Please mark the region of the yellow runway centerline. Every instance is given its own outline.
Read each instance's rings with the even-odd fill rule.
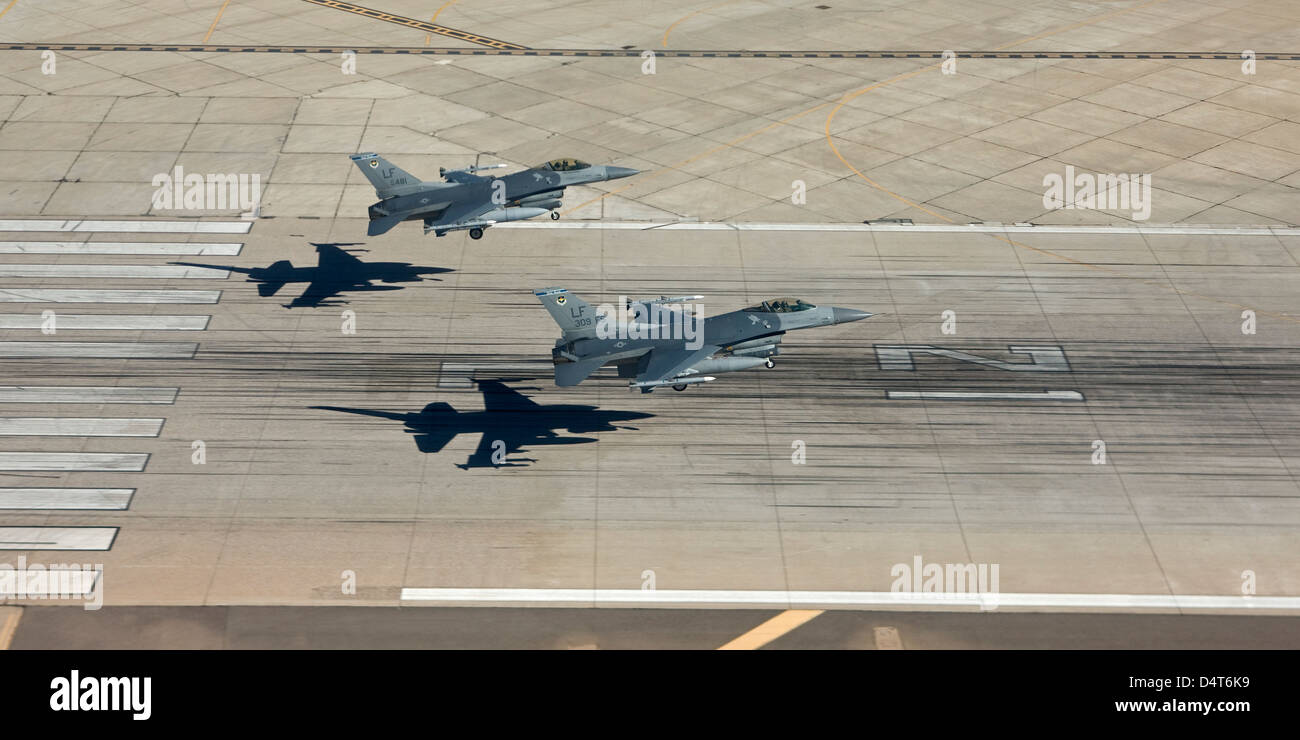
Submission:
[[[787,610],[718,648],[720,650],[755,650],[800,627],[823,613],[823,610]]]

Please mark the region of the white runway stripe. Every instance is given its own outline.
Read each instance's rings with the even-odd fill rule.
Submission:
[[[0,452],[0,471],[100,472],[140,472],[144,470],[149,457],[148,453],[53,453],[31,452]]]
[[[1227,227],[1192,225],[1081,226],[1062,225],[1020,226],[990,223],[965,225],[952,224],[832,223],[748,223],[655,221],[651,222],[577,221],[521,221],[495,224],[494,229],[660,230],[683,231],[743,231],[874,232],[929,233],[985,233],[1004,234],[1016,238],[1038,234],[1135,234],[1160,235],[1297,236],[1300,229],[1285,226]]]
[[[430,602],[446,605],[475,604],[488,605],[528,605],[677,607],[701,605],[782,609],[803,608],[832,609],[865,609],[891,607],[904,609],[943,608],[962,610],[1001,608],[1045,612],[1085,609],[1123,612],[1146,609],[1210,611],[1255,611],[1300,610],[1300,597],[1138,594],[1001,593],[995,594],[951,594],[895,592],[815,591],[779,591],[590,589],[431,588],[402,588],[401,600]]]
[[[0,527],[0,550],[88,550],[101,551],[110,549],[118,531],[118,527]]]
[[[56,331],[69,330],[147,330],[170,331],[201,331],[207,329],[211,315],[127,315],[105,314],[73,314],[57,313],[54,324]],[[40,329],[47,325],[46,319],[36,313],[28,314],[0,313],[0,329]]]
[[[897,391],[889,390],[886,398],[898,400],[1036,400],[1063,401],[1084,401],[1083,395],[1077,391],[1006,392],[941,391],[934,390],[920,391]]]
[[[167,405],[174,403],[178,393],[178,388],[149,387],[40,386],[0,386],[0,403],[41,403],[102,404],[106,403]]]
[[[0,509],[35,510],[127,510],[135,489],[131,488],[0,488]]]
[[[230,274],[229,270],[178,265],[122,265],[0,264],[0,277],[7,278],[90,278],[113,279],[227,279]]]
[[[58,358],[62,357],[120,359],[191,359],[199,347],[197,343],[150,342],[146,343],[120,343],[64,342],[56,341],[34,342],[0,341],[0,359],[23,358]]]
[[[189,243],[167,242],[134,242],[0,241],[0,254],[62,254],[107,255],[161,255],[184,256],[237,256],[242,249],[243,243]]]
[[[0,303],[124,303],[147,304],[215,304],[220,300],[221,290],[156,290],[152,289],[130,290],[27,289],[0,288]]]
[[[252,221],[220,222],[186,221],[149,221],[67,220],[0,220],[0,231],[35,232],[104,232],[245,234],[251,230]]]
[[[62,417],[0,417],[0,436],[67,436],[90,437],[157,437],[163,428],[164,418],[84,418]]]

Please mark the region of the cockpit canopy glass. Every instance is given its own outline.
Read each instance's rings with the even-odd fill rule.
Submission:
[[[549,161],[539,168],[558,172],[579,170],[591,167],[591,165],[578,159],[568,158],[562,158]]]
[[[782,313],[788,313],[809,310],[817,307],[815,305],[793,297],[785,297],[772,299],[744,309],[744,311],[751,312]]]

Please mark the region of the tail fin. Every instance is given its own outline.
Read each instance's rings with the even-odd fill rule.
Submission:
[[[546,288],[535,291],[536,295],[562,330],[565,337],[582,336],[594,336],[597,320],[595,308],[577,296],[568,293],[566,288]]]
[[[410,191],[423,183],[420,179],[403,170],[375,153],[362,153],[349,156],[374,187],[378,196],[383,199]]]

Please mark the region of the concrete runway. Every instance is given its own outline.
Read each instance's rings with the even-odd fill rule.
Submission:
[[[205,330],[7,330],[5,339],[78,352],[0,360],[5,377],[31,379],[30,385],[177,388],[173,404],[3,402],[0,417],[165,419],[158,437],[0,436],[5,452],[147,455],[143,472],[6,472],[0,486],[133,489],[128,510],[53,511],[50,493],[36,509],[6,511],[6,527],[119,527],[108,551],[47,553],[47,562],[103,562],[106,604],[398,604],[403,587],[638,589],[651,577],[657,589],[890,591],[896,563],[997,563],[1002,593],[1240,595],[1244,570],[1254,571],[1259,597],[1296,596],[1297,408],[1296,237],[1281,229],[1250,234],[1013,233],[1010,243],[993,234],[882,227],[857,231],[501,228],[475,243],[461,235],[435,240],[403,227],[390,239],[366,241],[361,220],[261,219],[247,235],[181,236],[180,240],[245,244],[234,256],[1,255],[3,264],[165,265],[178,260],[219,270],[316,264],[316,244],[345,244],[361,262],[411,263],[426,278],[382,292],[315,293],[322,305],[288,307],[305,287],[294,283],[265,298],[243,274],[153,278],[10,277],[5,290],[220,290],[216,304],[75,304],[78,314],[211,315]],[[555,328],[530,289],[561,284],[596,304],[625,295],[702,294],[708,314],[781,295],[874,311],[869,321],[790,335],[775,369],[744,371],[682,393],[633,394],[615,378],[559,390],[544,372]],[[1083,400],[939,400],[898,395],[917,392],[1037,393],[1076,392]],[[198,348],[149,358],[82,348],[84,343],[152,347],[179,339]],[[485,436],[523,447],[498,468],[478,452]],[[414,436],[458,432],[440,453],[422,453]],[[176,242],[176,234],[114,235],[114,242]],[[913,369],[900,368],[898,344],[939,348],[910,355]],[[472,366],[489,393],[442,368]],[[1240,304],[1257,311],[1256,334],[1243,335]],[[7,303],[9,311],[38,317],[46,303]],[[1095,439],[1106,442],[1106,464],[1093,464]],[[943,334],[943,311],[955,312],[955,334]],[[796,439],[806,446],[806,464],[791,462]],[[344,311],[354,311],[356,334],[343,334]],[[206,463],[193,464],[195,439],[205,443]],[[345,570],[355,574],[356,594],[343,594]],[[54,238],[20,231],[12,241]]]

